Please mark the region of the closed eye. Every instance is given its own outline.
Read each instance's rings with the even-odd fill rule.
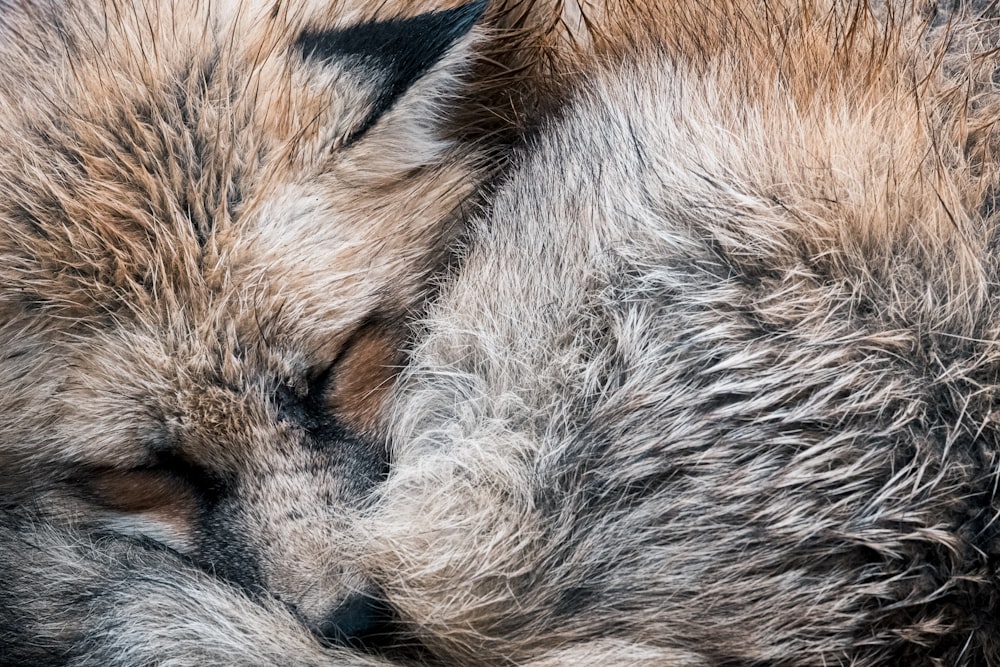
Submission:
[[[212,473],[202,466],[191,462],[175,452],[156,452],[151,462],[131,468],[110,467],[94,469],[87,474],[83,482],[91,497],[105,507],[121,512],[176,511],[180,508],[214,502],[224,493],[226,484],[220,475]]]
[[[174,450],[160,450],[155,452],[153,462],[147,467],[136,468],[137,471],[146,471],[186,483],[192,487],[202,496],[217,496],[223,493],[228,485],[227,481],[223,475],[191,460]]]
[[[203,498],[194,490],[193,485],[174,472],[166,469],[150,466],[128,469],[111,468],[92,471],[85,486],[89,498],[101,507],[91,515],[103,531],[154,541],[182,553],[192,548]]]

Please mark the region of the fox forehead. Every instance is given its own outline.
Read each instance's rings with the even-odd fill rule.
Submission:
[[[267,430],[276,428],[267,393],[332,363],[357,326],[375,313],[388,320],[410,308],[451,224],[453,210],[475,186],[465,153],[438,137],[428,116],[450,72],[421,76],[391,109],[384,101],[385,73],[353,52],[342,62],[313,43],[304,48],[300,35],[332,34],[366,15],[344,10],[346,3],[307,4],[293,11],[279,3],[132,3],[116,0],[89,8],[76,4],[64,14],[52,2],[0,18],[9,38],[0,49],[11,66],[0,75],[0,192],[0,343],[10,350],[0,371],[8,404],[43,404],[59,412],[71,434],[49,424],[36,430],[54,441],[74,443],[67,457],[93,441],[131,465],[146,449],[120,447],[115,443],[141,442],[178,414],[206,426],[218,422]],[[365,424],[373,420],[368,404],[346,402]],[[281,438],[270,431],[246,435],[247,443]],[[386,121],[367,129],[374,106]],[[448,14],[443,19],[468,22],[476,15]],[[392,358],[391,343],[377,346],[380,357]],[[224,439],[205,426],[202,440]],[[447,42],[428,57],[445,58]]]
[[[442,145],[413,135],[408,147],[384,127],[347,151],[341,144],[369,121],[372,108],[383,104],[380,73],[359,65],[357,55],[349,53],[342,68],[335,57],[317,57],[300,42],[302,31],[341,25],[359,15],[344,4],[321,12],[307,4],[293,12],[284,4],[163,2],[150,4],[109,3],[93,13],[62,17],[61,28],[32,25],[4,48],[24,80],[7,77],[0,113],[9,150],[0,155],[0,186],[9,196],[2,214],[9,222],[0,251],[11,259],[3,282],[9,289],[6,300],[80,319],[130,312],[145,317],[197,310],[197,317],[256,304],[258,313],[272,313],[293,289],[311,326],[341,318],[330,312],[334,295],[354,313],[390,292],[406,292],[411,286],[403,276],[419,274],[423,258],[443,231],[440,224],[470,187],[455,182],[467,172],[462,165],[421,176]],[[37,40],[47,44],[44,52],[26,45]]]

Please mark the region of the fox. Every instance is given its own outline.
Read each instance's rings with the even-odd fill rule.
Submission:
[[[447,179],[463,129],[499,123],[516,143],[473,206],[468,190],[425,190],[429,208],[415,218],[414,194],[365,189],[351,198],[350,216],[400,200],[397,223],[433,220],[438,233],[397,247],[411,259],[369,299],[338,290],[348,321],[331,312],[329,281],[279,303],[244,299],[236,309],[164,316],[190,340],[194,323],[209,332],[200,347],[225,346],[230,321],[238,339],[219,369],[245,368],[301,330],[340,340],[320,374],[325,415],[309,414],[317,390],[301,390],[307,408],[286,397],[295,384],[222,383],[260,411],[218,409],[217,385],[153,384],[134,344],[113,348],[154,293],[182,314],[216,291],[148,289],[178,271],[154,270],[88,323],[68,283],[39,306],[44,271],[17,268],[43,253],[6,252],[2,270],[24,272],[0,303],[18,300],[5,365],[5,468],[0,553],[0,663],[95,665],[404,665],[911,666],[999,664],[997,482],[997,221],[998,19],[994,4],[791,0],[787,2],[545,3],[492,4],[482,14],[495,31],[469,69],[474,102],[458,106],[427,173],[405,171],[392,185]],[[169,426],[214,429],[223,462],[234,447],[272,498],[235,496],[215,457],[197,459],[155,429],[149,447],[170,452],[167,465],[111,461],[72,474],[84,441],[120,440],[150,409],[187,395],[198,410],[173,412]],[[351,63],[384,84],[377,59],[341,33],[361,24],[398,48],[397,33],[363,15],[329,40],[289,32],[296,58],[335,68],[345,38]],[[240,294],[275,277],[246,278],[240,251],[288,232],[263,229],[198,268]],[[37,94],[52,67],[11,76],[9,113],[44,118],[35,105],[73,89],[64,80]],[[266,259],[295,275],[315,256],[333,268],[344,238],[322,245],[323,234],[280,244]],[[376,114],[360,112],[360,140],[330,140],[346,159],[391,125],[424,83],[422,77]],[[442,28],[443,66],[461,67],[477,7],[423,19]],[[335,442],[344,459],[313,458],[298,477],[285,477],[299,450],[269,421],[298,422],[309,438]],[[226,536],[207,548],[199,526],[179,521],[191,493],[223,496],[228,510],[207,527]],[[215,225],[267,219],[247,214],[162,217],[197,227],[211,251],[226,247]],[[40,166],[23,163],[62,136],[50,127],[35,152],[10,148],[11,172],[38,180]],[[55,12],[39,22],[66,44],[90,43],[103,26],[73,32]],[[143,30],[173,24],[165,14],[117,24],[160,62]],[[157,80],[116,71],[105,62],[93,77],[149,93]],[[133,511],[87,526],[95,499],[109,497]],[[313,205],[336,200],[331,174],[312,172],[296,186],[322,187]],[[292,122],[288,158],[308,164],[326,154],[301,142]],[[89,237],[49,210],[71,251],[84,252]],[[90,179],[80,219],[144,220],[95,208]],[[270,100],[261,110],[268,122],[312,117]],[[96,334],[102,346],[71,358],[56,355]],[[100,245],[117,279],[124,242]],[[173,350],[161,358],[219,361],[204,350]],[[267,15],[238,13],[240,41]],[[306,563],[297,589],[275,570]],[[56,276],[76,280],[85,261],[74,256]],[[53,396],[74,413],[72,422],[51,415]],[[34,36],[23,45],[36,58],[52,54]],[[118,191],[131,182],[114,173],[98,183]],[[350,183],[367,172],[354,162],[340,174]],[[527,73],[507,90],[491,77]],[[83,482],[87,492],[67,503],[66,487]],[[95,115],[125,125],[105,101]],[[63,475],[41,474],[57,452]],[[18,238],[49,228],[37,217]],[[58,374],[29,397],[24,386]],[[292,314],[295,327],[264,333]],[[294,198],[264,210],[296,211]],[[232,156],[262,156],[237,144]],[[380,237],[378,261],[394,246]],[[411,158],[410,136],[395,147]],[[53,343],[51,326],[71,330]],[[90,423],[79,412],[105,409]],[[250,310],[249,334],[237,325]]]
[[[353,523],[368,507],[390,464],[378,416],[401,358],[407,318],[420,304],[486,168],[477,148],[450,138],[444,128],[448,105],[458,104],[485,2],[406,3],[137,0],[27,0],[0,4],[0,415],[0,665],[369,665],[383,662],[349,648],[392,623],[375,583],[358,568]]]

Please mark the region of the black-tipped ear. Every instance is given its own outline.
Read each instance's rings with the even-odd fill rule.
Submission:
[[[410,18],[365,23],[341,29],[322,31],[304,31],[296,43],[304,58],[327,62],[355,63],[373,71],[379,81],[376,105],[369,124],[385,111],[417,80],[445,55],[455,42],[466,35],[483,13],[488,0],[477,0],[456,8],[423,14]]]

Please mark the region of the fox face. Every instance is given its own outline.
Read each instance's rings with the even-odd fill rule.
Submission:
[[[420,299],[425,279],[453,227],[454,212],[476,185],[470,152],[440,137],[434,120],[453,92],[483,1],[455,7],[414,7],[388,18],[343,3],[306,3],[294,10],[282,3],[111,0],[99,3],[29,3],[0,9],[0,134],[0,456],[2,501],[85,529],[130,534],[171,549],[251,591],[266,591],[285,602],[319,633],[340,640],[363,634],[377,618],[372,588],[353,567],[349,523],[366,507],[389,462],[379,432],[379,407],[399,363],[403,318]]]

